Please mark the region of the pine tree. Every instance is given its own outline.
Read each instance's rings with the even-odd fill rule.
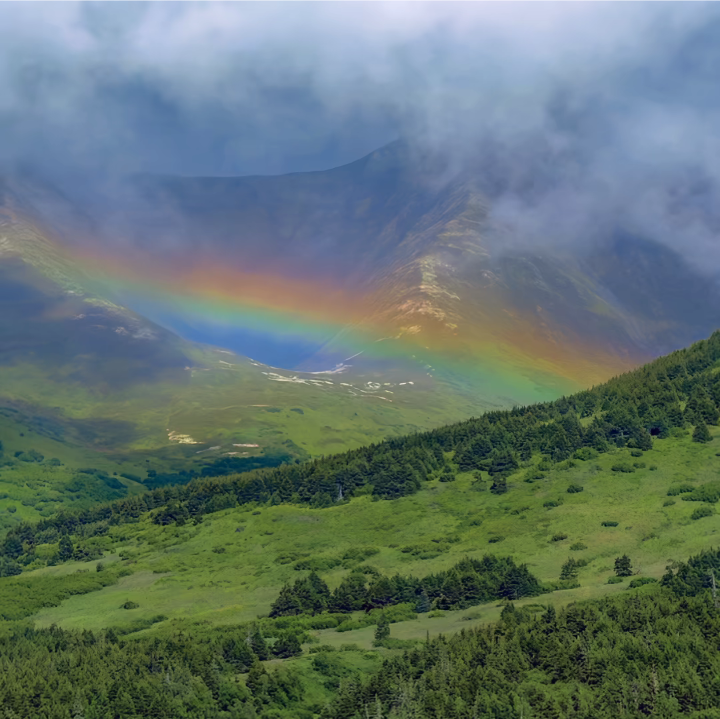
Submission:
[[[532,456],[532,449],[531,445],[529,441],[525,441],[521,447],[519,453],[519,457],[521,461],[526,462],[530,460]]]
[[[615,572],[616,576],[622,577],[631,576],[632,574],[631,559],[626,555],[624,555],[615,559]]]
[[[359,573],[352,573],[342,581],[340,585],[334,590],[328,607],[331,611],[338,612],[350,612],[362,609],[366,602],[367,594],[365,576]]]
[[[490,488],[490,491],[495,494],[499,495],[503,494],[507,492],[507,480],[503,477],[498,477],[494,479],[494,480]]]
[[[294,487],[290,477],[286,475],[278,487],[275,494],[280,503],[285,503],[290,502],[294,493]]]
[[[259,660],[263,661],[269,659],[269,651],[266,642],[259,629],[255,628],[250,634],[248,640],[249,645]]]
[[[427,591],[423,588],[421,593],[417,600],[416,605],[416,613],[425,613],[429,612],[431,608],[431,603]]]
[[[271,618],[283,616],[291,616],[303,613],[303,607],[300,601],[296,595],[292,587],[288,585],[284,585],[280,591],[279,595],[273,604],[269,615]]]
[[[518,463],[513,453],[509,450],[495,450],[491,456],[490,465],[488,471],[490,475],[494,477],[499,476],[504,476],[510,474],[518,468]]]
[[[560,575],[560,580],[568,580],[575,579],[578,574],[578,568],[577,563],[575,559],[571,557],[563,564]]]
[[[374,636],[374,644],[379,645],[390,637],[390,626],[388,621],[384,614],[380,618],[377,625]]]
[[[692,437],[692,442],[702,443],[706,443],[712,441],[712,437],[705,422],[699,422],[696,426],[693,432]]]
[[[301,645],[296,634],[290,633],[279,637],[272,648],[273,655],[279,658],[288,658],[300,655],[302,651]]]

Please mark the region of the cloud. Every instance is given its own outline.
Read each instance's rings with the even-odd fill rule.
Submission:
[[[77,185],[134,172],[194,174],[267,174],[322,168],[347,162],[400,135],[445,157],[454,170],[471,172],[494,201],[494,219],[512,227],[524,243],[579,244],[619,227],[669,243],[703,269],[720,270],[720,189],[719,118],[720,9],[711,4],[561,3],[98,3],[0,4],[0,162],[27,162]]]

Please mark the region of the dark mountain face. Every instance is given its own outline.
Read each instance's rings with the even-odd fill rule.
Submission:
[[[331,170],[274,177],[222,178],[139,178],[134,186],[140,204],[131,204],[123,222],[128,234],[151,255],[158,247],[181,256],[198,256],[283,277],[329,281],[362,294],[368,307],[365,322],[396,333],[426,335],[429,345],[463,338],[472,345],[479,337],[515,342],[523,352],[521,336],[531,332],[540,344],[564,346],[572,356],[602,349],[608,356],[637,361],[684,345],[712,331],[720,322],[716,283],[692,270],[677,253],[651,239],[640,239],[618,230],[603,230],[588,243],[557,249],[536,242],[532,247],[494,222],[489,198],[502,194],[497,158],[490,157],[486,176],[481,165],[455,175],[443,175],[440,164],[416,156],[408,146],[397,142],[351,164]]]
[[[416,173],[408,158],[408,151],[399,146],[390,146],[349,165],[323,172],[302,173],[275,177],[219,178],[138,178],[133,185],[133,196],[122,232],[146,247],[154,236],[162,243],[163,238],[180,251],[207,253],[260,270],[270,266],[275,271],[293,276],[333,276],[337,281],[365,287],[374,275],[399,259],[410,259],[407,251],[397,254],[404,239],[438,201],[438,192],[428,184],[428,178]]]
[[[415,409],[430,405],[454,413],[540,399],[599,382],[650,357],[680,347],[713,331],[720,323],[717,286],[664,245],[616,230],[583,245],[532,245],[496,221],[481,167],[453,175],[398,142],[342,168],[277,177],[219,178],[136,178],[119,214],[97,215],[99,206],[77,209],[49,187],[26,182],[4,182],[0,238],[0,361],[6,367],[30,366],[58,387],[74,384],[121,402],[128,392],[139,398],[143,387],[163,387],[165,413],[181,394],[187,416],[199,416],[196,407],[226,406],[205,397],[225,391],[215,378],[219,360],[157,325],[180,329],[188,339],[207,340],[276,366],[255,351],[268,346],[297,370],[316,371],[348,357],[344,371],[378,389],[390,381],[425,393]],[[127,264],[143,286],[152,288],[156,277],[173,280],[174,267],[220,267],[230,281],[226,305],[202,305],[203,291],[214,299],[212,283],[191,294],[195,275],[181,276],[163,298],[162,308],[134,303],[137,284],[118,276],[123,301],[77,260],[79,247],[106,252],[104,271],[111,276],[115,265]],[[314,379],[274,376],[275,367],[246,364],[239,380],[244,389],[273,385],[271,404]],[[268,279],[272,290],[261,297],[273,311],[272,322],[243,326],[244,312],[255,312],[243,285],[258,276]],[[323,323],[329,316],[327,337],[286,339],[307,321]],[[345,336],[361,328],[364,345],[356,358],[346,351]],[[341,287],[353,301],[334,308],[331,289]],[[400,402],[389,388],[382,404]],[[338,391],[351,392],[354,380],[338,384]],[[215,314],[233,311],[225,326]],[[263,388],[256,406],[269,404]],[[165,415],[156,424],[171,425]]]
[[[175,382],[187,381],[187,373],[183,369],[191,362],[180,348],[179,339],[166,330],[124,310],[107,305],[87,303],[81,297],[64,292],[35,269],[16,258],[0,264],[0,369],[31,362],[41,368],[51,380],[76,383],[95,391],[118,391],[136,384],[171,380]]]
[[[612,241],[595,250],[585,264],[587,271],[607,291],[609,301],[622,308],[634,320],[638,329],[645,328],[644,336],[636,338],[653,354],[664,354],[703,338],[720,325],[720,286],[715,278],[699,274],[676,252],[662,244],[622,233]]]

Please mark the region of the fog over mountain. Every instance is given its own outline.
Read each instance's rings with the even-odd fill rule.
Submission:
[[[493,216],[514,228],[514,242],[582,245],[617,226],[672,246],[705,272],[720,268],[720,248],[715,238],[718,225],[718,112],[720,92],[716,79],[720,55],[720,11],[711,4],[507,4],[503,3],[311,4],[50,3],[42,7],[17,3],[0,7],[0,157],[6,166],[33,167],[76,193],[104,188],[112,198],[122,195],[112,182],[129,174],[233,175],[270,174],[323,169],[349,162],[400,136],[439,164],[434,179],[440,183],[471,164],[484,191],[493,199]]]

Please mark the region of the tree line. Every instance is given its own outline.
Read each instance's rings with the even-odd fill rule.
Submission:
[[[302,614],[317,614],[323,612],[348,613],[360,610],[368,611],[399,604],[412,604],[417,612],[428,612],[431,608],[446,609],[458,609],[498,599],[513,600],[528,596],[535,596],[545,591],[539,582],[524,565],[516,565],[512,558],[487,555],[480,559],[465,558],[448,570],[429,575],[422,579],[412,576],[372,576],[370,580],[360,571],[351,572],[332,593],[325,582],[314,572],[282,588],[270,611],[270,617],[294,616]]]
[[[625,719],[717,716],[720,705],[720,656],[716,650],[720,627],[720,611],[712,595],[712,573],[720,564],[720,551],[711,551],[669,568],[662,582],[610,598],[575,603],[562,610],[537,604],[519,608],[507,601],[498,623],[424,641],[419,647],[387,659],[370,677],[349,672],[329,703],[317,700],[309,690],[307,668],[297,671],[292,663],[275,669],[264,665],[265,660],[296,657],[310,637],[305,629],[329,626],[334,616],[288,617],[220,628],[194,627],[125,639],[120,627],[101,631],[34,628],[30,623],[16,622],[0,624],[0,718],[41,717],[48,719],[138,719],[145,716],[160,719],[313,719],[422,718],[433,719],[464,719],[475,716],[497,719]],[[332,647],[319,647],[317,666],[321,668]],[[379,622],[377,634],[385,642],[390,632],[387,622]],[[489,567],[506,561],[486,557]],[[328,597],[321,584],[314,591]]]
[[[364,719],[371,715],[389,719],[420,717],[427,719],[463,719],[474,716],[492,719],[636,719],[640,717],[720,717],[720,655],[717,651],[717,639],[720,634],[720,609],[711,594],[711,570],[720,566],[720,553],[713,550],[669,570],[661,584],[616,597],[573,604],[560,611],[537,605],[520,609],[508,603],[497,624],[430,640],[422,647],[388,659],[373,677],[348,682],[322,714],[323,719]]]
[[[427,432],[391,439],[336,455],[305,462],[218,477],[193,480],[183,485],[167,486],[82,511],[62,511],[33,524],[23,523],[11,529],[0,547],[0,555],[22,564],[32,561],[36,544],[58,541],[62,534],[106,532],[109,526],[137,519],[143,513],[152,512],[153,521],[159,524],[198,522],[206,514],[249,503],[293,503],[319,508],[332,506],[364,492],[386,500],[414,493],[429,479],[453,479],[455,472],[473,470],[481,481],[486,473],[493,481],[493,492],[507,492],[507,477],[538,453],[545,459],[537,466],[536,476],[543,477],[540,469],[584,452],[605,452],[616,446],[648,450],[656,440],[693,425],[695,442],[709,441],[707,425],[717,424],[720,413],[720,374],[711,371],[720,358],[720,331],[707,339],[615,378],[603,385],[551,402],[493,412],[469,420]]]

